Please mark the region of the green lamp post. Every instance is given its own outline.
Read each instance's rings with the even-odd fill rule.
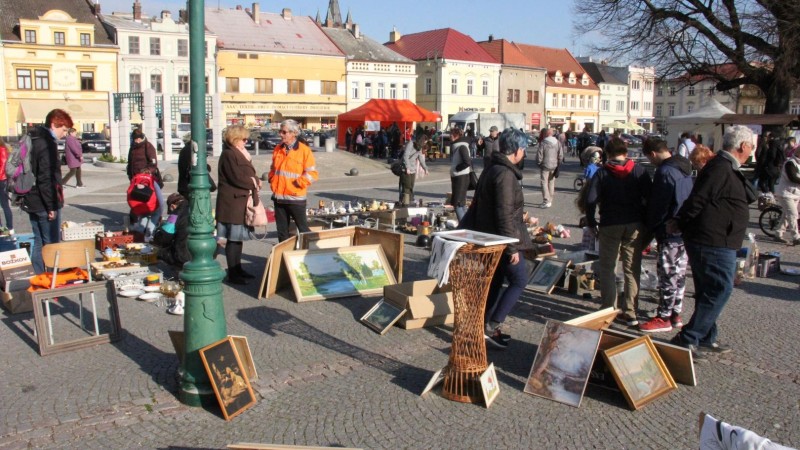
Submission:
[[[192,261],[184,265],[181,277],[185,284],[184,330],[185,342],[185,356],[182,368],[180,392],[180,402],[192,406],[214,404],[216,400],[199,353],[199,349],[228,336],[222,297],[222,280],[225,274],[213,257],[217,244],[212,234],[214,221],[212,213],[206,158],[205,95],[205,79],[204,0],[189,0],[190,60],[190,83],[191,135],[197,150],[192,161],[189,201],[190,211],[188,248],[192,256]]]

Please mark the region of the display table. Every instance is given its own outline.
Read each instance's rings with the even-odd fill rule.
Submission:
[[[458,250],[449,267],[455,315],[452,346],[448,364],[443,370],[444,380],[442,395],[451,400],[470,403],[482,402],[480,375],[487,369],[486,346],[484,335],[484,316],[486,300],[491,280],[506,245],[479,246],[474,244],[466,244]]]

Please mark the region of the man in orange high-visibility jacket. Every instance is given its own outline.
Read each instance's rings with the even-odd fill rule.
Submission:
[[[299,232],[310,232],[307,222],[306,213],[307,191],[308,186],[318,179],[318,173],[315,166],[315,161],[312,151],[308,146],[297,139],[300,132],[300,127],[296,121],[289,119],[281,122],[280,135],[283,142],[276,146],[273,152],[272,164],[269,174],[269,181],[273,193],[272,198],[274,202],[276,226],[280,242],[287,240],[289,236],[289,220],[293,219]]]

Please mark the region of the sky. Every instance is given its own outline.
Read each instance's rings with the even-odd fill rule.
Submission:
[[[581,36],[573,37],[570,13],[572,1],[556,1],[552,2],[515,0],[500,0],[492,2],[409,0],[398,2],[391,2],[384,0],[338,0],[343,21],[350,10],[354,22],[358,24],[362,33],[381,43],[388,41],[390,31],[395,27],[402,35],[443,28],[453,28],[479,41],[487,40],[491,33],[495,39],[505,39],[521,43],[569,49],[576,56],[586,56],[586,46],[581,44]],[[273,1],[258,1],[262,11],[278,13],[285,7],[291,8],[293,14],[316,17],[317,10],[324,21],[329,0],[297,0],[278,2]],[[145,15],[158,17],[163,9],[170,10],[176,18],[179,10],[186,7],[186,2],[179,0],[140,0]],[[104,15],[115,11],[132,12],[133,0],[100,0]],[[206,0],[205,7],[234,8],[237,4],[251,9],[253,1],[217,0]],[[491,4],[491,8],[473,6],[481,3]]]

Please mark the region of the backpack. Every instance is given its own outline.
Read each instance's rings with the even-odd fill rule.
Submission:
[[[152,175],[147,173],[135,174],[131,181],[127,193],[127,201],[133,214],[139,216],[147,216],[155,212],[158,206],[158,199],[155,194],[154,179]]]
[[[32,141],[30,136],[26,134],[21,139],[18,147],[13,150],[8,159],[5,166],[5,170],[8,181],[7,189],[13,196],[20,197],[26,195],[32,188],[35,184],[35,178],[31,168],[31,159],[30,155],[32,148]]]
[[[401,158],[393,163],[391,166],[391,170],[394,175],[399,176],[400,176],[406,173],[406,167],[403,159]]]

